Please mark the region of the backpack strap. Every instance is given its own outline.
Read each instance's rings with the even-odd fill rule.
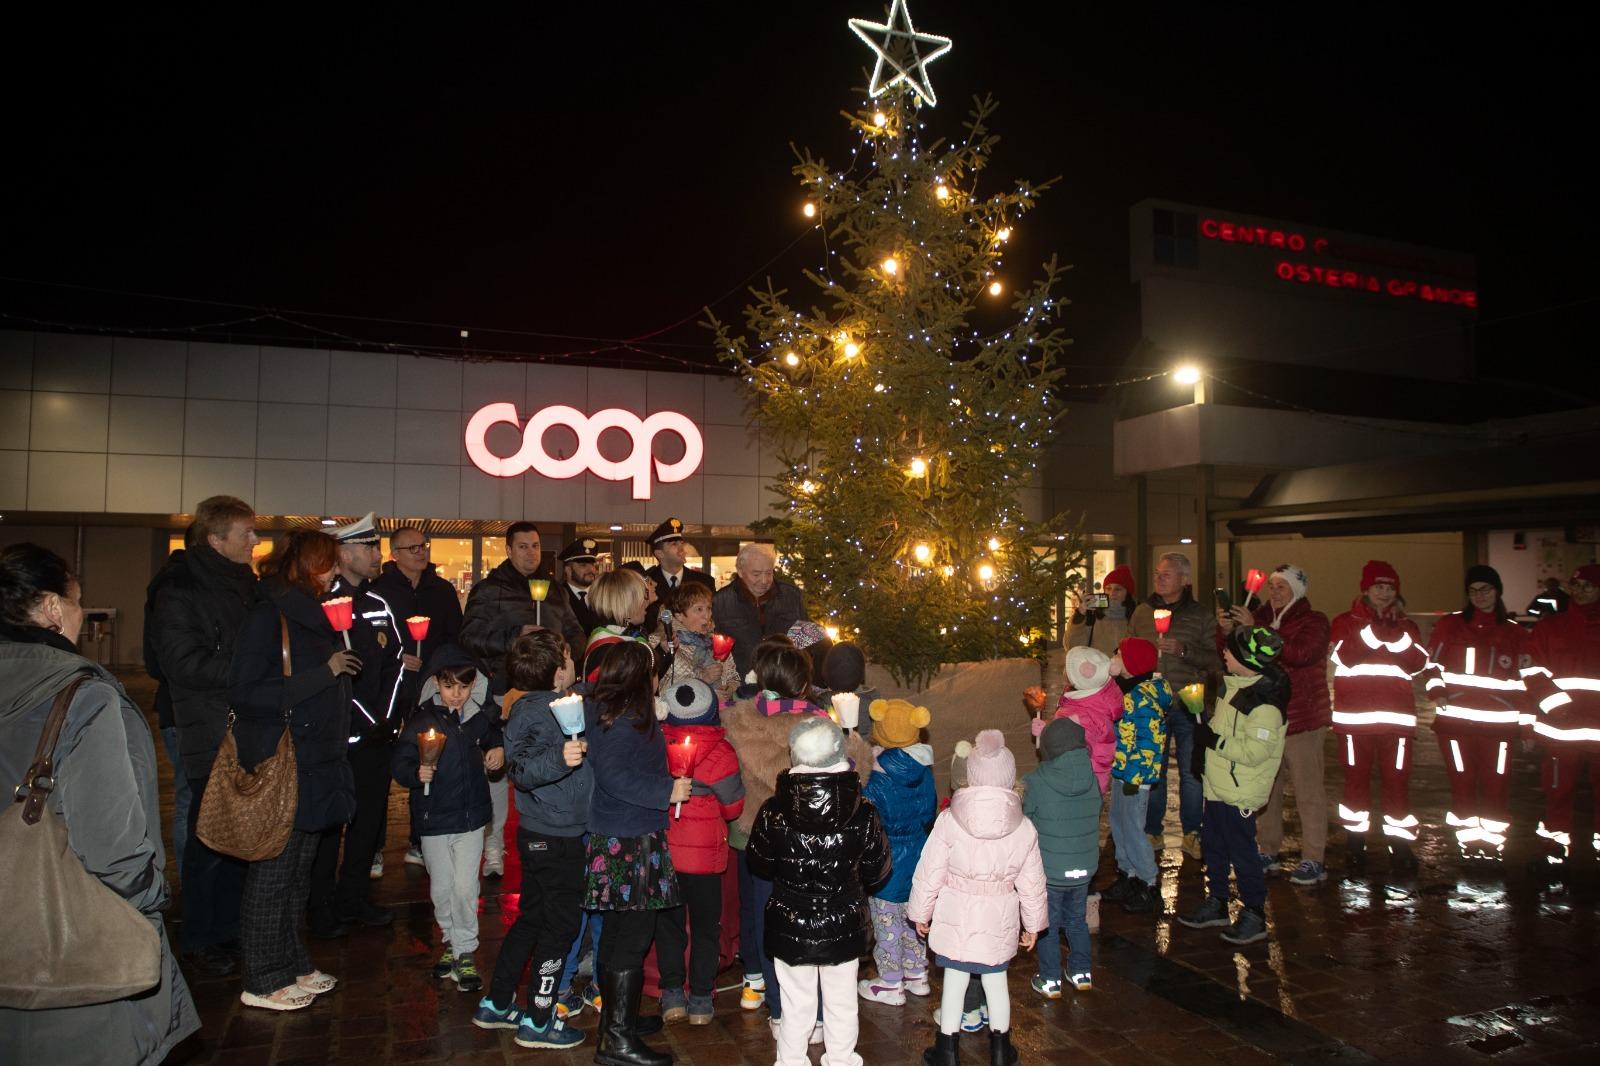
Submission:
[[[23,803],[23,822],[29,825],[36,824],[41,818],[45,801],[55,785],[53,754],[71,702],[77,691],[92,676],[86,673],[79,673],[56,696],[23,783],[14,790],[15,801]]]

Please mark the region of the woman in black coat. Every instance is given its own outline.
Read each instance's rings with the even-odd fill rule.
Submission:
[[[336,979],[313,968],[299,926],[309,895],[310,872],[321,831],[348,822],[355,808],[353,775],[346,755],[350,728],[350,678],[361,666],[329,623],[318,600],[330,588],[337,561],[336,542],[327,534],[314,531],[293,533],[262,565],[262,602],[251,612],[238,639],[230,673],[231,703],[238,717],[234,726],[241,764],[251,768],[274,753],[287,718],[294,744],[298,781],[298,802],[293,830],[282,854],[249,865],[240,912],[245,1005],[282,1011],[302,1009],[336,984]]]

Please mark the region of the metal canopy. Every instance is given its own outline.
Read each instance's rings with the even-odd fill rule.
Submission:
[[[1428,532],[1550,525],[1592,524],[1600,520],[1600,434],[1588,432],[1521,445],[1506,445],[1483,451],[1339,465],[1275,473],[1264,477],[1240,507],[1215,513],[1235,536],[1344,536],[1371,533]]]

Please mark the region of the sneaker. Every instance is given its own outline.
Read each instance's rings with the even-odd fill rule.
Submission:
[[[600,988],[592,982],[587,985],[582,994],[583,1002],[598,1014],[601,1010],[602,1004],[602,997]]]
[[[504,872],[504,858],[503,853],[486,854],[483,861],[482,874],[486,879],[498,879],[502,877]]]
[[[660,992],[659,1001],[661,1016],[663,1023],[670,1023],[686,1019],[688,1014],[686,997],[681,990],[664,990]]]
[[[1264,874],[1282,871],[1285,867],[1280,854],[1275,853],[1270,855],[1258,851],[1258,857],[1261,862]]]
[[[1125,873],[1119,871],[1117,877],[1113,883],[1105,888],[1100,894],[1102,902],[1119,903],[1127,899],[1133,888],[1133,880]]]
[[[1070,980],[1076,991],[1085,992],[1093,990],[1092,975],[1087,972],[1070,975]]]
[[[1157,856],[1161,855],[1165,847],[1164,836],[1160,834],[1146,834],[1153,851]]]
[[[963,1032],[972,1033],[980,1031],[988,1025],[988,1015],[986,1005],[982,1005],[971,1011],[963,1011],[960,1028]],[[937,1027],[940,1021],[940,1008],[935,1008],[933,1015],[933,1024]]]
[[[585,1000],[582,994],[573,989],[569,989],[556,999],[556,1014],[558,1018],[565,1019],[575,1017],[583,1011],[585,1004]]]
[[[1058,979],[1046,979],[1041,976],[1035,976],[1030,984],[1033,990],[1045,998],[1053,1000],[1062,998],[1062,982]]]
[[[407,849],[404,856],[404,863],[410,865],[421,866],[425,866],[425,861],[420,851],[420,847],[412,846]]]
[[[523,1010],[514,1004],[503,1009],[497,1008],[490,997],[486,996],[480,1000],[471,1020],[475,1026],[485,1029],[517,1029],[522,1023],[525,1016]]]
[[[698,996],[691,993],[687,998],[687,1019],[690,1026],[709,1025],[714,1019],[713,995]]]
[[[931,986],[926,973],[922,974],[906,974],[903,983],[906,992],[912,995],[923,997],[931,995]]]
[[[583,1043],[586,1037],[582,1031],[568,1027],[560,1017],[551,1017],[544,1028],[535,1027],[530,1017],[523,1016],[513,1039],[518,1046],[526,1048],[542,1048],[561,1049],[573,1047]]]
[[[858,993],[862,999],[894,1006],[904,1005],[906,1001],[905,990],[900,982],[888,982],[880,980],[860,980],[858,984]]]
[[[756,976],[746,975],[740,997],[740,1007],[745,1010],[759,1010],[765,1002],[765,985],[764,976]]]
[[[456,959],[452,951],[447,948],[433,965],[432,970],[433,977],[437,979],[449,979],[454,973]]]
[[[369,871],[369,878],[373,880],[381,880],[384,868],[384,861],[382,853],[380,852],[375,855]]]
[[[1248,907],[1240,910],[1239,916],[1228,929],[1221,934],[1221,939],[1229,943],[1241,945],[1257,942],[1268,937],[1264,916]]]
[[[1202,861],[1203,854],[1200,833],[1198,831],[1185,833],[1182,840],[1182,852],[1188,857],[1197,861]]]
[[[1289,880],[1293,883],[1299,885],[1310,885],[1325,881],[1327,876],[1325,867],[1323,863],[1303,859],[1290,875]]]
[[[1231,925],[1226,903],[1211,896],[1189,913],[1178,916],[1178,922],[1187,927],[1197,929]]]
[[[1133,887],[1128,896],[1122,903],[1122,909],[1127,913],[1137,914],[1142,913],[1148,913],[1156,909],[1159,902],[1157,894],[1154,888],[1137,878],[1130,879]]]
[[[482,987],[482,982],[476,968],[475,962],[471,954],[465,953],[456,958],[454,967],[450,976],[457,985],[458,991],[465,993],[480,991]]]

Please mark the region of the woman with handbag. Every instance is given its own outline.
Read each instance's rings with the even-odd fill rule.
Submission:
[[[110,672],[79,655],[73,642],[83,622],[79,584],[59,555],[26,542],[0,551],[0,782],[8,796],[0,821],[0,937],[6,945],[6,965],[0,968],[0,1062],[157,1064],[201,1023],[163,928],[161,911],[168,899],[157,790],[157,765],[148,723]],[[66,848],[38,848],[48,834],[64,830]],[[45,757],[51,761],[42,781],[28,769]],[[11,803],[9,793],[20,784],[29,803]],[[74,865],[49,869],[51,860]],[[57,704],[65,714],[51,722]]]
[[[256,769],[279,749],[286,723],[292,738],[297,794],[291,831],[280,854],[250,863],[241,904],[241,942],[244,977],[243,1004],[280,1011],[301,1009],[336,985],[336,979],[313,968],[300,925],[307,904],[311,867],[321,832],[347,822],[355,811],[354,780],[346,754],[350,727],[350,676],[360,669],[359,659],[344,647],[318,601],[332,583],[337,561],[335,539],[317,530],[292,533],[261,565],[263,600],[248,617],[235,648],[229,684],[240,765]]]

